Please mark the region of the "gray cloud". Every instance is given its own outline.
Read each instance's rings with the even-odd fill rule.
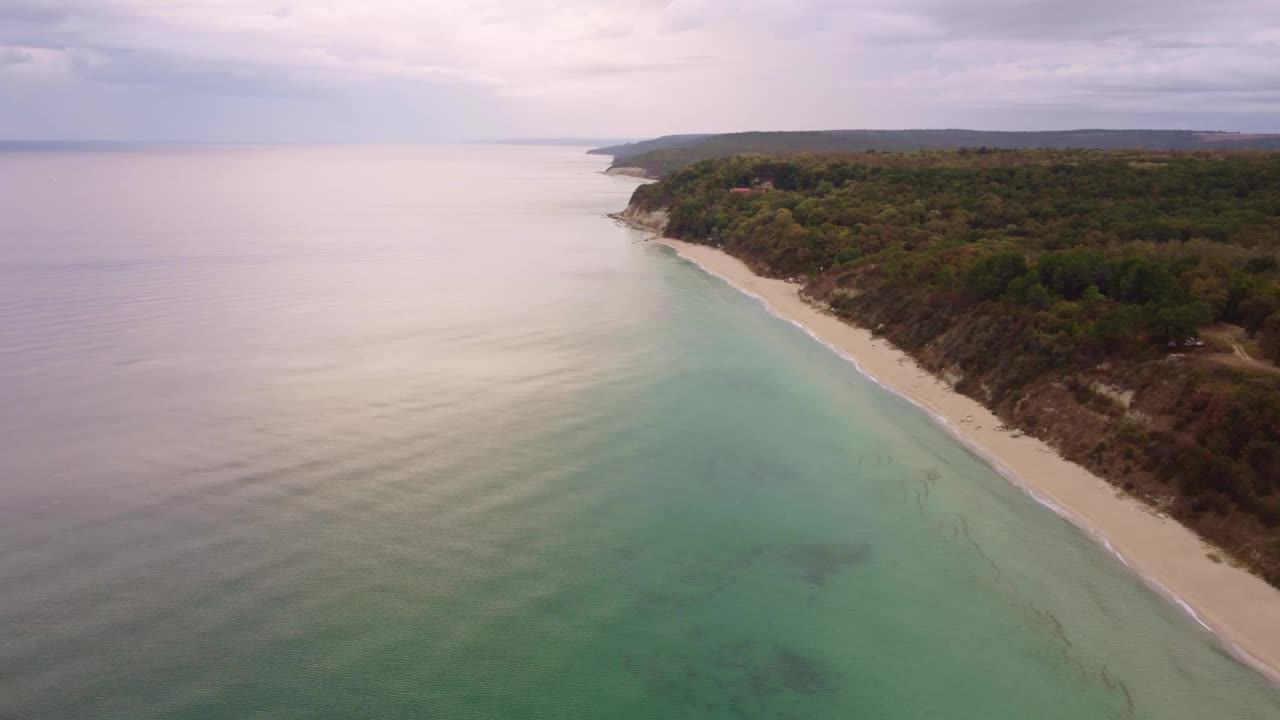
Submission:
[[[1184,33],[1200,27],[1220,25],[1224,17],[1268,4],[1254,0],[1223,0],[1213,3],[1188,0],[1074,0],[1068,3],[1057,0],[970,0],[961,4],[944,0],[914,0],[902,4],[903,10],[922,16],[956,36],[1052,41],[1081,40],[1101,41],[1116,37],[1168,32]]]
[[[186,93],[233,96],[278,98],[311,94],[305,86],[275,68],[229,62],[215,62],[189,58],[174,54],[115,48],[94,48],[72,55],[72,68],[81,78],[93,82],[156,86],[162,88],[180,88]]]
[[[28,62],[32,60],[33,56],[30,51],[17,48],[10,48],[0,47],[0,67]]]
[[[39,23],[44,24],[57,22],[66,19],[70,14],[67,8],[57,3],[35,2],[27,0],[12,0],[0,6],[0,22],[31,23]]]
[[[315,129],[323,113],[326,133],[376,140],[395,112],[397,133],[415,128],[422,139],[493,125],[499,135],[575,133],[629,135],[682,131],[831,127],[971,126],[1017,128],[1095,126],[1219,127],[1280,132],[1280,3],[1273,0],[1074,0],[864,0],[856,4],[837,0],[488,0],[332,0],[322,3],[238,0],[10,0],[0,3],[0,93],[8,103],[32,103],[11,117],[39,117],[32,109],[56,96],[65,105],[99,103],[104,112],[70,114],[82,134],[129,134],[128,125],[94,125],[96,116],[130,117],[130,103],[151,102],[154,112],[137,132],[197,126],[167,106],[235,104],[221,133],[253,137],[262,127]],[[0,134],[38,134],[42,127],[0,118]],[[225,115],[213,111],[199,128]]]

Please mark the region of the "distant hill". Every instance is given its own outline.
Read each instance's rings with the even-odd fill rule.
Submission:
[[[637,167],[654,176],[662,177],[698,161],[741,153],[800,154],[840,154],[873,151],[905,152],[931,149],[988,148],[1019,149],[1039,148],[1116,150],[1133,149],[1181,151],[1251,149],[1280,150],[1280,134],[1249,134],[1179,130],[1114,130],[1096,129],[1018,132],[941,129],[937,130],[850,130],[736,133],[711,135],[671,135],[645,141],[592,149],[590,153],[614,156],[613,167]]]
[[[587,154],[611,155],[617,160],[621,158],[638,156],[653,151],[683,147],[694,144],[709,138],[716,137],[710,134],[687,134],[683,135],[670,135],[648,140],[630,142],[592,149]]]

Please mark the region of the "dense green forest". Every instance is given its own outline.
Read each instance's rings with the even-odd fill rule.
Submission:
[[[703,161],[635,191],[632,207],[669,210],[668,236],[716,245],[744,259],[765,275],[803,278],[807,294],[848,319],[877,330],[935,371],[959,374],[958,389],[987,403],[1011,427],[1051,440],[1062,452],[1198,529],[1275,584],[1280,584],[1280,375],[1268,364],[1280,361],[1280,153],[1153,153],[1106,151],[980,149],[835,157],[743,155]],[[1235,326],[1239,343],[1224,344],[1215,331]]]
[[[914,130],[844,130],[729,133],[714,135],[683,135],[665,136],[645,141],[595,149],[589,152],[614,156],[614,167],[639,167],[654,177],[664,177],[695,162],[742,153],[796,154],[801,153],[833,154],[865,152],[869,150],[899,152],[983,147],[1013,149],[1055,148],[1068,149],[1133,149],[1190,151],[1256,149],[1280,150],[1280,135],[1258,135],[1180,130],[1121,130],[1091,129],[1064,131],[981,131],[954,129],[918,129]]]

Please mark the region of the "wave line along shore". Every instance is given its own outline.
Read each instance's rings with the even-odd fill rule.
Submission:
[[[1159,516],[1139,501],[1118,494],[1116,487],[1082,467],[1068,461],[1041,440],[1004,430],[1002,421],[979,402],[961,394],[915,363],[908,355],[866,329],[846,323],[800,297],[798,284],[756,275],[745,263],[721,250],[655,235],[652,240],[672,248],[682,257],[760,301],[774,314],[795,324],[844,357],[871,380],[920,407],[1011,482],[1100,542],[1152,587],[1217,636],[1236,657],[1280,685],[1280,592],[1247,571],[1206,557],[1212,547],[1174,519]]]

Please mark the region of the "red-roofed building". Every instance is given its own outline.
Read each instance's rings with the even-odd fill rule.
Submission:
[[[743,186],[731,188],[729,193],[747,193],[766,192],[773,189],[774,186],[771,178],[761,178],[757,177],[752,179],[750,186]]]

